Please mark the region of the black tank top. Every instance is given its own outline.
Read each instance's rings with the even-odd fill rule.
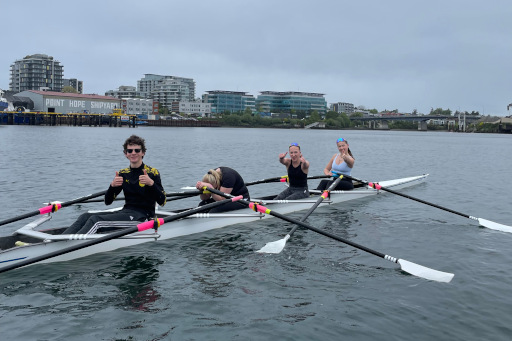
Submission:
[[[291,161],[290,164],[288,168],[288,172],[289,182],[291,187],[307,187],[307,174],[306,174],[302,171],[301,166],[302,162],[295,168],[292,163]]]

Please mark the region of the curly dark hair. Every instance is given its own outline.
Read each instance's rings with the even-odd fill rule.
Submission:
[[[146,153],[145,141],[144,139],[136,135],[132,135],[124,142],[123,146],[123,150],[126,152],[128,145],[140,145],[142,150],[142,152]]]

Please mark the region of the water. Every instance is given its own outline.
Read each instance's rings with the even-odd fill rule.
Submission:
[[[396,264],[309,231],[298,230],[280,255],[261,255],[254,252],[270,241],[281,239],[293,226],[276,218],[101,254],[69,262],[33,266],[0,275],[0,330],[3,340],[353,340],[509,340],[512,332],[511,234],[480,228],[471,220],[388,193],[379,197],[318,209],[307,222],[377,251],[456,275],[450,284],[427,281],[402,272]],[[179,191],[182,186],[193,185],[210,168],[223,165],[237,169],[248,182],[286,174],[277,156],[292,142],[300,143],[304,155],[311,163],[310,174],[318,176],[336,150],[335,139],[346,137],[357,161],[352,176],[372,181],[430,173],[427,183],[407,189],[404,193],[465,213],[512,226],[511,135],[463,134],[432,132],[344,131],[207,128],[117,128],[0,126],[2,161],[0,165],[0,220],[35,210],[48,200],[68,200],[106,189],[116,170],[128,166],[120,146],[131,132],[146,138],[148,150],[144,162],[160,170],[166,192]],[[55,214],[50,224],[62,226],[89,208],[102,208],[101,203],[68,207]],[[280,185],[268,184],[250,187],[252,196],[281,190]],[[196,198],[170,202],[168,209],[196,205]],[[20,222],[2,226],[0,234],[5,236],[20,226]]]

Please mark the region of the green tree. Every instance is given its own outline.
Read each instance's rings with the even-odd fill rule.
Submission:
[[[70,86],[65,86],[62,88],[62,92],[65,93],[78,93],[78,92],[74,87]]]
[[[325,118],[326,120],[331,119],[336,119],[340,116],[339,115],[337,112],[333,111],[328,111],[326,114]]]
[[[160,115],[168,115],[169,113],[169,109],[165,106],[161,104],[163,103],[159,103],[159,107],[158,111]]]

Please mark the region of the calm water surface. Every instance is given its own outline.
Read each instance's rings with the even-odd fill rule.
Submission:
[[[316,210],[307,222],[369,248],[439,270],[456,274],[450,284],[427,281],[402,272],[395,264],[310,231],[298,230],[280,255],[263,255],[254,253],[269,241],[280,240],[293,225],[273,219],[110,252],[68,262],[33,266],[0,275],[0,333],[2,340],[370,340],[510,340],[512,333],[512,251],[512,235],[478,227],[472,220],[390,194]],[[167,193],[193,184],[210,168],[223,165],[238,169],[247,182],[286,174],[277,157],[292,142],[300,143],[304,155],[311,163],[311,174],[318,175],[336,150],[335,139],[346,137],[357,160],[352,176],[373,181],[430,173],[428,182],[407,189],[404,193],[477,217],[512,225],[511,135],[502,135],[383,131],[379,132],[210,128],[149,128],[28,127],[0,126],[1,161],[0,166],[0,220],[35,210],[48,200],[64,201],[106,189],[116,170],[127,166],[121,144],[133,132],[145,138],[148,149],[144,162],[160,170]],[[86,210],[105,207],[100,204],[71,206],[58,212],[49,224],[62,226]],[[282,190],[278,183],[250,187],[253,196]],[[166,208],[181,208],[197,204],[196,198],[170,202]],[[25,222],[0,226],[0,235],[8,235]]]

